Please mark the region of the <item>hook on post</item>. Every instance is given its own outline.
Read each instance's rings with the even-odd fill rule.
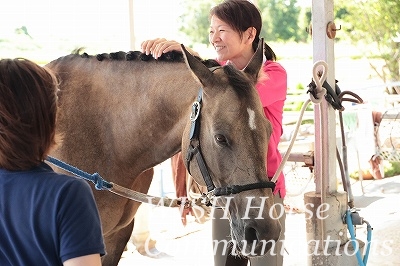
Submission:
[[[336,26],[334,22],[330,21],[331,22],[328,22],[326,31],[328,38],[333,39],[334,39],[336,35],[336,31],[342,30],[341,29],[341,24],[338,29],[337,27],[336,29]]]

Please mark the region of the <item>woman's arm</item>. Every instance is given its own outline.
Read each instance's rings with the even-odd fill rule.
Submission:
[[[100,266],[102,265],[101,261],[100,254],[90,254],[92,255],[88,255],[74,258],[66,260],[63,264],[65,266]]]
[[[158,38],[156,39],[143,41],[141,45],[142,52],[146,54],[147,55],[151,54],[155,59],[159,58],[163,53],[166,53],[170,51],[181,51],[181,45],[179,42],[172,40],[167,40],[164,38]],[[192,49],[188,47],[185,47],[191,54],[195,56],[199,56],[199,54]]]

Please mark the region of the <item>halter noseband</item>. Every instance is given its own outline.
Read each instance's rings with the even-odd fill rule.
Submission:
[[[192,105],[192,109],[190,117],[191,123],[189,138],[190,141],[185,161],[186,167],[190,175],[190,162],[195,155],[195,157],[203,178],[205,182],[207,187],[208,192],[207,196],[209,200],[213,196],[223,196],[240,193],[240,192],[250,190],[264,188],[270,188],[274,190],[276,184],[270,181],[266,182],[260,182],[243,185],[235,185],[217,188],[214,184],[203,157],[202,153],[201,153],[199,136],[200,128],[200,115],[201,105],[203,93],[203,89],[200,88],[196,101]]]

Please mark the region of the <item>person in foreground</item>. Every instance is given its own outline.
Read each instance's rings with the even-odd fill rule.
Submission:
[[[257,7],[247,0],[226,0],[211,9],[210,14],[210,23],[209,40],[217,55],[216,59],[222,64],[233,64],[239,69],[244,69],[251,59],[259,43],[262,24],[261,15]],[[268,152],[266,160],[268,177],[272,178],[282,160],[278,147],[279,141],[282,134],[283,107],[287,92],[287,75],[285,70],[276,60],[276,55],[269,46],[265,43],[265,61],[262,69],[267,77],[256,85],[267,119],[272,123],[273,131],[268,147]],[[286,194],[284,177],[281,172],[277,181],[274,193],[276,206],[283,209],[277,209],[282,227],[280,239],[272,250],[262,257],[249,259],[252,266],[257,265],[281,266],[283,262],[283,245],[285,225],[285,213],[283,207],[283,200]],[[153,40],[148,40],[142,43],[142,52],[153,55],[156,59],[166,52],[180,49],[180,44],[175,41],[160,38]],[[233,265],[248,265],[248,258],[241,256],[233,256],[230,251],[221,249],[224,245],[220,244],[214,255],[215,266]],[[214,243],[226,239],[230,233],[228,219],[220,219],[224,211],[216,209],[213,218],[213,237]],[[199,55],[191,49],[187,49],[194,55]]]
[[[91,188],[86,181],[70,176],[55,173],[44,161],[47,155],[56,143],[55,124],[56,126],[58,84],[54,75],[48,70],[26,59],[0,59],[0,233],[1,237],[0,246],[0,265],[64,265],[68,266],[81,265],[89,266],[101,265],[101,256],[105,254],[101,225],[99,216]]]

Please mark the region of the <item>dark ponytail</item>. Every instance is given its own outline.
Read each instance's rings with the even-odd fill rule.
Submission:
[[[264,49],[265,49],[264,53],[266,57],[266,59],[272,61],[276,61],[276,55],[270,46],[266,43],[263,44],[265,44]]]
[[[264,42],[264,54],[267,60],[272,61],[276,61],[276,55],[272,49],[268,44]],[[253,40],[252,47],[255,52],[258,46],[259,40],[260,40],[258,36]]]

